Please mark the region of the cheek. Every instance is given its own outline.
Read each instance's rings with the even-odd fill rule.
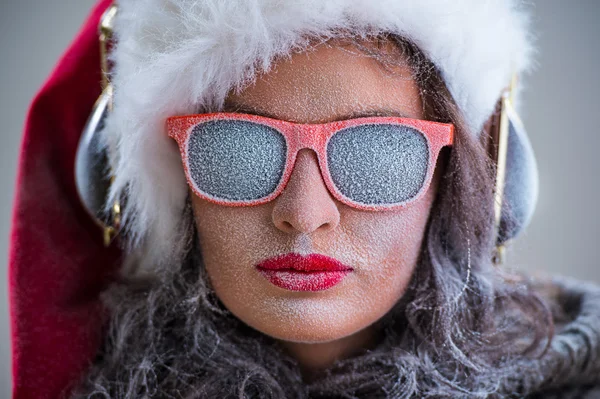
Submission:
[[[329,249],[333,256],[355,266],[357,280],[354,289],[350,296],[356,299],[357,307],[366,310],[365,318],[369,317],[369,311],[381,317],[391,309],[404,294],[413,274],[414,269],[418,262],[432,202],[432,197],[426,197],[421,201],[407,209],[394,212],[367,213],[348,210],[342,217],[344,221],[344,235]],[[374,301],[367,306],[365,301],[370,298]]]
[[[421,200],[407,208],[396,211],[384,212],[362,212],[346,207],[342,207],[340,230],[342,234],[329,249],[337,257],[341,260],[349,262],[367,270],[378,272],[370,275],[385,278],[395,274],[402,278],[406,273],[411,274],[419,256],[423,239],[435,193],[435,190],[430,190]],[[388,285],[392,280],[387,280]]]
[[[261,207],[241,207],[237,208],[217,206],[201,200],[194,199],[193,203],[202,257],[209,276],[212,282],[217,284],[224,279],[229,280],[236,277],[238,269],[252,265],[258,260],[271,256],[273,252],[283,250],[277,243],[280,241],[276,231],[269,227],[270,214]],[[270,246],[264,244],[271,242]]]

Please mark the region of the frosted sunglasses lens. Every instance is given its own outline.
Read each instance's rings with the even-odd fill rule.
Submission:
[[[283,174],[286,158],[286,143],[284,137],[276,130],[267,126],[247,121],[225,120],[214,120],[197,125],[192,132],[188,144],[188,161],[190,177],[200,191],[216,199],[237,202],[259,200],[274,192]]]
[[[404,203],[417,195],[424,184],[428,170],[429,156],[429,148],[427,140],[422,133],[410,127],[401,125],[376,125],[372,124],[353,127],[342,130],[334,135],[329,141],[327,149],[328,164],[333,183],[344,196],[357,203],[368,205],[388,205]]]

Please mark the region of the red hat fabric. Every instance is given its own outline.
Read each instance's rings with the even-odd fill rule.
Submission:
[[[74,179],[74,163],[79,137],[101,89],[101,75],[99,63],[98,26],[100,17],[112,1],[102,0],[96,6],[77,37],[32,103],[26,123],[21,149],[10,246],[9,270],[13,364],[13,399],[55,399],[64,396],[89,365],[99,345],[102,335],[103,313],[98,294],[116,267],[119,256],[119,250],[103,248],[102,233],[87,214],[79,202]]]

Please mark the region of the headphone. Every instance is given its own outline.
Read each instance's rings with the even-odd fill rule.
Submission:
[[[120,201],[116,200],[112,205],[110,212],[106,212],[106,204],[111,184],[113,179],[109,162],[110,145],[101,133],[105,125],[105,120],[112,108],[113,90],[108,78],[109,72],[108,52],[113,33],[114,21],[118,8],[113,3],[100,18],[99,33],[102,79],[102,93],[96,102],[83,130],[76,154],[75,169],[75,180],[78,193],[81,201],[89,215],[103,229],[103,240],[106,247],[110,246],[118,234],[121,226],[121,208]]]
[[[495,265],[504,263],[506,245],[515,238],[527,227],[534,213],[538,197],[539,183],[537,164],[533,150],[524,126],[513,105],[517,78],[514,74],[510,87],[502,95],[499,101],[498,108],[491,121],[489,153],[496,166],[495,199],[494,207],[496,248],[493,258]]]
[[[495,219],[496,251],[493,257],[494,263],[499,264],[503,263],[506,244],[518,236],[529,223],[534,212],[538,194],[538,172],[535,157],[525,129],[513,106],[516,81],[514,77],[510,87],[502,94],[490,125],[489,155],[496,165],[495,199],[494,210]],[[103,80],[103,90],[84,128],[77,150],[75,169],[76,186],[82,203],[89,214],[104,231],[104,243],[108,247],[118,235],[121,225],[121,205],[119,200],[114,201],[107,213],[106,203],[112,179],[109,163],[111,148],[101,133],[104,127],[105,120],[112,108],[113,89],[108,79],[109,68],[108,51],[113,32],[114,20],[118,7],[112,4],[103,15],[100,22],[99,34]]]

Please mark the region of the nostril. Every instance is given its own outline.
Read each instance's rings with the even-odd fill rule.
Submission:
[[[316,154],[308,149],[304,149],[299,152],[291,174],[284,189],[274,201],[272,212],[272,219],[275,226],[280,230],[286,233],[291,234],[299,232],[306,234],[318,231],[324,232],[334,230],[339,222],[339,212],[335,201],[327,188],[320,171]]]
[[[317,230],[327,231],[331,230],[332,226],[331,223],[327,222],[328,223],[323,223]]]
[[[283,221],[281,222],[283,229],[284,229],[288,231],[294,230],[294,226],[289,222],[287,221]]]

